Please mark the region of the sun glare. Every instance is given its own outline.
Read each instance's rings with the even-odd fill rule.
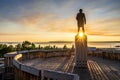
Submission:
[[[82,37],[83,35],[83,33],[79,33],[79,36]]]

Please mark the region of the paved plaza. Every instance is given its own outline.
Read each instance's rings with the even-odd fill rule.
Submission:
[[[82,79],[87,78],[85,77],[84,76],[84,75],[88,75],[88,73],[89,73],[91,77],[92,80],[120,80],[120,62],[116,61],[109,60],[95,57],[89,57],[88,59],[87,66],[88,64],[88,69],[87,73],[86,73],[83,75],[81,74],[83,73],[78,72]],[[24,61],[23,64],[34,67],[38,69],[48,69],[57,71],[61,71],[71,73],[73,73],[74,68],[75,70],[74,63],[74,56],[70,57],[59,57],[43,58],[38,58]],[[86,69],[82,69],[84,73],[84,71]]]

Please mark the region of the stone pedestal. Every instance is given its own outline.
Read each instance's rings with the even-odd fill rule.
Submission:
[[[75,58],[75,67],[80,68],[87,68],[87,35],[84,34],[82,35],[77,34],[75,37],[75,49],[76,53]]]

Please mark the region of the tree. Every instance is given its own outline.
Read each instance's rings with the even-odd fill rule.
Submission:
[[[7,45],[5,44],[0,44],[0,57],[3,57],[4,54],[8,52],[7,49]]]
[[[71,49],[74,50],[74,45],[72,45]]]
[[[25,50],[30,50],[31,48],[31,42],[27,41],[24,41],[22,44],[22,49]]]
[[[5,44],[0,44],[0,57],[4,57],[2,56],[6,53],[15,51],[15,49],[13,45],[6,46],[8,45]]]
[[[31,43],[31,49],[35,49],[35,44],[33,43]]]
[[[44,48],[40,45],[39,44],[38,49],[42,49]]]
[[[41,49],[41,46],[39,44],[38,49]]]
[[[22,45],[21,44],[17,44],[16,47],[16,51],[20,51],[22,49]]]
[[[15,51],[15,47],[14,49],[13,45],[9,45],[7,48],[7,52],[11,52]]]
[[[53,49],[56,49],[56,46],[54,44]]]
[[[51,46],[49,45],[47,46],[45,46],[44,49],[49,50],[47,49],[51,49]]]
[[[63,47],[63,49],[67,49],[66,43]]]

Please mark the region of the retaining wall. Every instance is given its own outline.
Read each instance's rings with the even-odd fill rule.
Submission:
[[[89,50],[89,55],[97,57],[100,57],[104,59],[117,60],[119,60],[120,62],[120,50],[95,50],[97,51],[92,51],[90,52]]]
[[[6,65],[7,67],[9,63],[9,67],[11,64],[12,69],[14,69],[14,72],[13,70],[11,71],[15,74],[14,75],[15,80],[79,80],[79,76],[77,74],[73,74],[61,72],[58,71],[44,70],[37,69],[33,67],[22,64],[22,61],[31,59],[36,58],[42,58],[49,57],[64,56],[69,56],[70,53],[66,53],[68,52],[64,50],[59,51],[61,50],[56,51],[58,50],[54,51],[44,50],[39,51],[41,50],[34,50],[30,51],[21,51],[17,53],[16,53],[13,55],[11,56],[9,53],[8,56],[6,53],[5,57],[7,61],[6,60]],[[10,55],[10,57],[13,57],[10,59],[8,58],[9,56]],[[8,59],[10,60],[7,60]]]

